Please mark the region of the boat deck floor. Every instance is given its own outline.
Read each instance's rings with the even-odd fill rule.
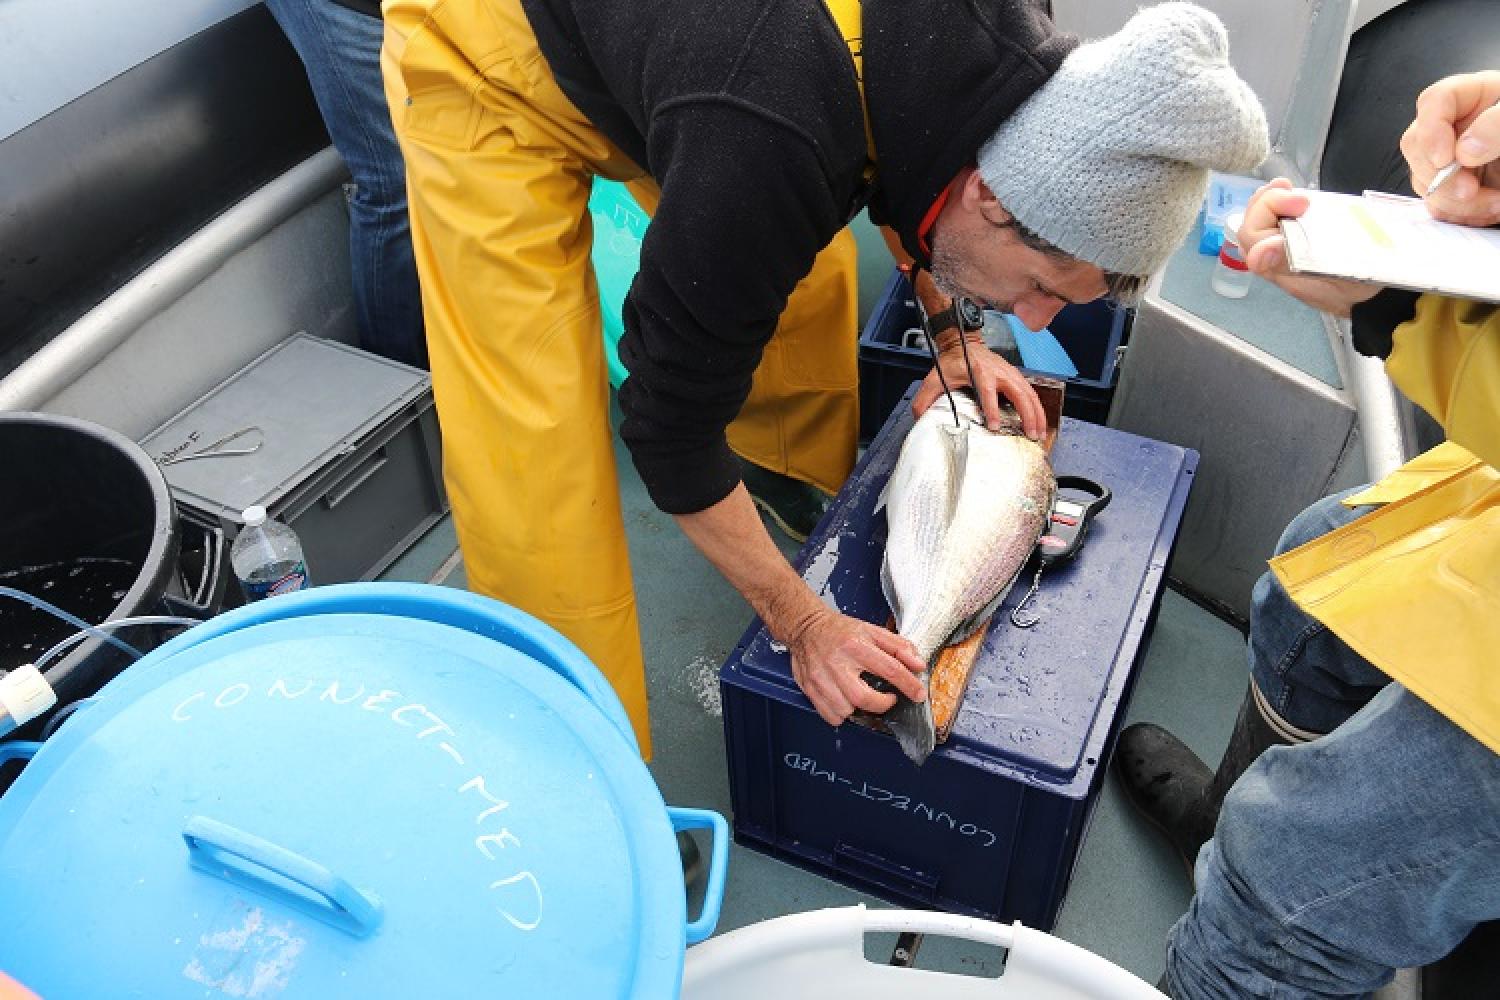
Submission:
[[[667,802],[731,813],[716,673],[752,617],[748,607],[701,556],[667,515],[656,511],[622,449],[617,449],[625,518],[630,541],[648,675],[655,756],[650,768]],[[1104,956],[1152,983],[1161,972],[1166,931],[1187,907],[1191,890],[1186,871],[1154,829],[1130,810],[1113,774],[1107,779],[1054,934]],[[1244,640],[1239,631],[1173,592],[1167,592],[1126,719],[1157,721],[1181,736],[1206,760],[1218,761],[1246,682]],[[737,845],[733,847],[719,933],[777,916],[831,906],[888,904]],[[444,519],[388,570],[383,578],[465,585],[451,520]],[[917,966],[982,976],[999,974],[1002,960],[999,951],[963,942],[933,941],[923,947]],[[893,940],[875,940],[867,950],[873,959],[888,959]],[[777,534],[789,557],[796,545]]]

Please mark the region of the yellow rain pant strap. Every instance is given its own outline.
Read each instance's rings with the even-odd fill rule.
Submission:
[[[1445,477],[1346,526],[1272,560],[1270,567],[1298,605],[1361,655],[1490,748],[1500,754],[1500,674],[1493,662],[1500,645],[1500,473],[1475,459]]]
[[[518,0],[389,0],[385,7],[386,40],[382,62],[389,103],[407,167],[412,236],[421,284],[434,390],[444,438],[444,472],[471,590],[492,596],[549,622],[575,643],[604,673],[626,708],[644,755],[651,754],[645,676],[608,413],[608,389],[598,297],[590,262],[591,233],[587,205],[594,172],[625,179],[640,172],[564,98],[549,75]]]
[[[867,181],[873,176],[876,156],[873,134],[864,90],[863,71],[863,53],[862,0],[825,0],[826,5],[848,47],[854,66],[856,78],[859,89],[867,143],[868,159],[866,174]]]

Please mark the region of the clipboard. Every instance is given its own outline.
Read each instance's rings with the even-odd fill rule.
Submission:
[[[1433,220],[1422,200],[1369,191],[1360,196],[1302,189],[1310,206],[1301,218],[1280,220],[1290,268],[1295,273],[1357,281],[1500,304],[1500,229],[1463,226]]]

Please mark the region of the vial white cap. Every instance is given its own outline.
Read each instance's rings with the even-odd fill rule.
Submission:
[[[11,717],[17,728],[45,713],[57,703],[57,696],[43,675],[33,664],[23,664],[0,678],[0,710]]]
[[[1239,231],[1244,222],[1245,212],[1241,210],[1229,214],[1225,219],[1223,225],[1223,231],[1225,239],[1235,244],[1236,247],[1240,247]]]
[[[261,525],[265,523],[267,519],[267,512],[263,505],[255,505],[245,509],[242,513],[242,518],[243,522],[246,527],[253,527]]]

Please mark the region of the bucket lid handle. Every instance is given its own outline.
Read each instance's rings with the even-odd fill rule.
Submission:
[[[313,860],[223,822],[196,815],[189,820],[182,834],[194,869],[290,904],[354,936],[367,938],[383,920],[383,906],[377,896],[359,889]]]

